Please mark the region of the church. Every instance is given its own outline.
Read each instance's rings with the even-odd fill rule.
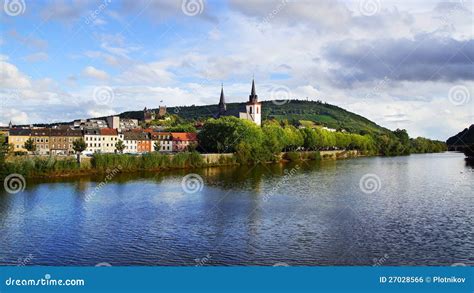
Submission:
[[[255,123],[259,126],[261,126],[261,116],[262,106],[260,102],[258,102],[258,97],[256,93],[254,80],[252,80],[251,92],[249,96],[249,99],[245,106],[245,112],[239,112],[238,118],[245,119]],[[221,90],[220,98],[218,106],[219,111],[217,116],[219,117],[223,116],[227,116],[227,109],[225,101],[223,86],[222,85]]]

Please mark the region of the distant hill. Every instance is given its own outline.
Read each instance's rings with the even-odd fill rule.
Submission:
[[[467,145],[474,145],[474,124],[455,135],[449,138],[446,142],[447,144],[449,149],[456,149],[456,145],[461,147]]]
[[[361,116],[333,105],[316,101],[292,100],[282,105],[278,105],[270,101],[262,101],[263,119],[273,118],[279,120],[308,120],[335,129],[344,129],[349,132],[358,133],[389,133],[389,130]],[[175,114],[187,120],[203,120],[213,117],[218,111],[217,105],[206,105],[202,106],[167,107],[167,112],[171,114]],[[245,110],[245,103],[227,103],[227,114],[238,116],[238,112]],[[123,118],[142,119],[143,115],[143,111],[130,111],[119,114]]]

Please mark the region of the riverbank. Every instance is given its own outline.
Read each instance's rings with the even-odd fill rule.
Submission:
[[[336,160],[358,157],[366,155],[356,150],[336,150],[332,151],[283,152],[271,161],[267,162],[254,161],[245,163],[240,162],[235,154],[202,154],[195,152],[187,152],[175,154],[150,153],[138,156],[134,156],[123,154],[96,154],[92,158],[86,157],[81,157],[81,164],[78,165],[76,159],[71,157],[13,157],[5,163],[5,167],[2,173],[3,177],[13,173],[20,174],[25,177],[39,178],[44,177],[62,177],[101,174],[113,172],[160,171],[164,170],[183,169],[190,169],[208,167],[280,162],[297,161]]]

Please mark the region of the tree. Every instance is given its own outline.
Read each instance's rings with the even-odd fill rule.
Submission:
[[[154,144],[154,150],[156,151],[160,151],[161,147],[160,141],[155,141]]]
[[[124,144],[122,140],[118,140],[116,144],[115,145],[116,150],[120,153],[123,153],[123,149],[124,150],[126,146]]]
[[[24,148],[29,152],[35,152],[37,148],[35,142],[34,144],[34,140],[31,138],[29,138],[24,144]]]
[[[73,141],[73,150],[76,152],[77,156],[77,162],[80,166],[81,160],[81,153],[88,148],[83,138],[81,138]]]

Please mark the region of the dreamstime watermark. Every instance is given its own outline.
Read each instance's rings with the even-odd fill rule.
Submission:
[[[87,194],[85,198],[86,203],[87,202],[90,202],[105,185],[115,176],[122,171],[122,166],[120,165],[115,168],[111,170],[107,170],[106,173],[107,174],[103,181],[96,186],[92,192]]]
[[[296,166],[289,170],[287,169],[284,170],[285,175],[283,177],[268,193],[264,195],[263,200],[265,202],[266,202],[283,186],[287,184],[289,180],[293,177],[300,168],[299,164],[298,166],[297,164]]]
[[[382,185],[381,183],[381,179],[375,174],[370,173],[363,176],[362,176],[359,182],[359,186],[361,190],[362,191],[367,194],[371,194],[380,191]]]
[[[21,266],[19,267],[25,266],[31,262],[33,259],[34,257],[31,253],[29,254],[25,257],[21,258],[18,258],[17,262],[17,266]]]
[[[102,2],[97,8],[88,15],[86,16],[85,23],[87,25],[94,23],[94,22],[98,17],[107,7],[112,1],[113,0],[103,0],[103,4]]]
[[[106,262],[102,262],[97,264],[96,263],[95,267],[111,267],[112,265],[110,263]]]
[[[211,261],[209,260],[213,257],[209,254],[210,253],[206,254],[206,256],[202,258],[197,258],[193,260],[196,262],[196,267],[200,267],[205,265]]]
[[[291,91],[288,87],[281,85],[276,85],[271,88],[270,95],[270,97],[272,101],[272,103],[278,106],[280,106],[290,102],[291,100]]]
[[[365,98],[369,98],[376,94],[380,93],[386,86],[387,84],[390,80],[386,75],[383,80],[379,81],[376,85],[365,97]]]
[[[193,173],[189,174],[188,174],[182,178],[181,185],[182,188],[185,193],[192,194],[202,191],[204,184],[203,178],[200,175]]]
[[[359,0],[359,11],[362,15],[367,16],[372,16],[376,14],[380,11],[381,7],[381,5],[380,0]]]
[[[24,0],[4,0],[4,10],[7,15],[12,16],[17,16],[21,14],[25,13],[26,9],[26,4]]]
[[[459,85],[457,85],[450,88],[448,95],[449,100],[452,104],[456,106],[460,106],[469,103],[470,99],[470,94],[469,89],[465,86]]]
[[[262,30],[264,25],[265,25],[271,22],[272,19],[276,17],[287,4],[288,2],[288,0],[281,0],[275,7],[272,11],[271,11],[264,17],[262,21],[258,26],[259,29]]]
[[[15,173],[8,175],[4,180],[4,187],[5,191],[11,194],[15,194],[24,191],[26,186],[26,181],[24,177],[20,174]]]
[[[373,265],[371,266],[381,266],[387,261],[389,257],[388,254],[384,254],[382,257],[378,258],[374,258],[373,261]]]
[[[204,1],[202,0],[182,0],[181,8],[183,13],[188,16],[195,16],[202,13],[204,10]]]
[[[93,97],[95,101],[98,105],[104,105],[111,104],[115,98],[115,94],[112,88],[108,86],[102,86],[98,87],[95,87],[93,93]]]

